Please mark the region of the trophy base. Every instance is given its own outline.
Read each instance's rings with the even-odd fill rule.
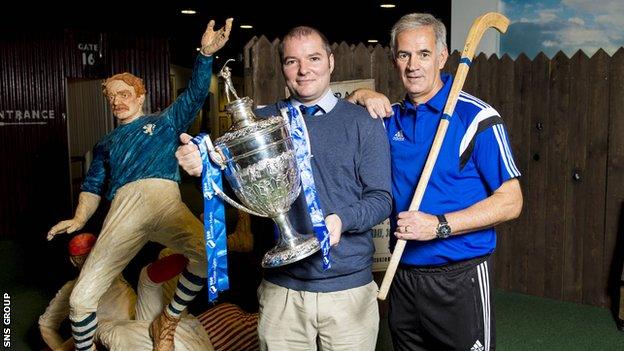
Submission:
[[[262,262],[262,267],[267,268],[273,268],[289,264],[305,258],[317,252],[320,248],[319,242],[314,235],[308,236],[297,235],[291,245],[282,244],[274,247],[264,255]]]

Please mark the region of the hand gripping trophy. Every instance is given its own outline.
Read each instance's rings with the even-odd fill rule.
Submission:
[[[319,241],[313,234],[305,235],[296,232],[287,218],[287,213],[301,190],[300,179],[287,116],[276,116],[265,119],[257,119],[252,111],[253,101],[247,97],[239,98],[232,84],[230,70],[227,66],[228,60],[218,75],[225,80],[225,90],[228,101],[226,109],[232,118],[232,127],[213,143],[208,136],[205,140],[210,159],[220,167],[235,193],[243,204],[239,204],[228,196],[214,183],[215,193],[234,207],[254,215],[273,219],[278,226],[280,234],[277,245],[264,255],[262,267],[278,267],[306,258],[320,249]],[[235,98],[232,102],[230,94]]]

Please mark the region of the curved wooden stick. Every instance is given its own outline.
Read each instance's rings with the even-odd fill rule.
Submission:
[[[492,12],[488,12],[476,18],[472,25],[468,34],[457,71],[444,109],[442,118],[439,124],[433,143],[417,186],[408,211],[415,211],[419,209],[425,190],[434,167],[449,124],[455,108],[459,95],[464,83],[476,49],[485,31],[491,27],[497,29],[500,33],[505,33],[509,24],[509,19],[500,13]],[[385,300],[406,244],[405,240],[399,239],[396,244],[379,292],[377,297],[381,300]]]

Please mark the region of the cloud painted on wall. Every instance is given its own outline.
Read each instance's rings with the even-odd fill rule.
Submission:
[[[511,19],[511,23],[507,33],[501,36],[501,53],[506,53],[514,58],[524,52],[529,58],[533,58],[541,51],[551,58],[560,50],[570,57],[579,50],[583,50],[589,57],[602,47],[610,55],[624,45],[624,0],[618,0],[516,0],[502,0],[501,5],[502,12]]]

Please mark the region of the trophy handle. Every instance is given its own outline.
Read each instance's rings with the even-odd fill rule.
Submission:
[[[238,209],[249,213],[256,216],[269,218],[268,217],[270,216],[256,212],[237,202],[224,193],[222,189],[213,181],[212,182],[212,186],[215,191],[216,194],[229,204]]]

